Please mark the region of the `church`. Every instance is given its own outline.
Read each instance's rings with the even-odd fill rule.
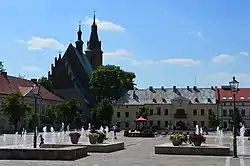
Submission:
[[[75,47],[71,42],[66,50],[64,54],[59,53],[58,57],[55,57],[54,63],[51,66],[51,71],[48,72],[48,79],[51,80],[53,87],[53,92],[58,96],[65,100],[69,100],[73,98],[77,100],[80,104],[80,108],[88,118],[89,113],[89,109],[91,105],[92,105],[94,101],[94,97],[91,93],[89,87],[89,81],[91,77],[92,71],[96,69],[103,64],[103,52],[101,46],[101,42],[99,39],[95,15],[94,13],[93,23],[91,27],[90,37],[86,44],[86,49],[84,52],[84,43],[82,38],[82,34],[81,25],[79,27],[77,34],[77,40],[75,43]]]

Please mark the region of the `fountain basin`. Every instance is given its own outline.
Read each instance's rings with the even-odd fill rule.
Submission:
[[[88,152],[97,153],[108,153],[117,151],[125,149],[124,148],[124,142],[112,142],[96,144],[92,144],[83,142],[84,143],[72,144],[44,144],[43,143],[42,148],[54,148],[71,147],[79,147],[86,146]]]
[[[52,148],[0,148],[0,160],[76,160],[87,156],[87,147],[85,146],[78,147],[74,147],[70,146],[72,147]]]
[[[194,146],[187,144],[186,144],[179,146],[173,146],[172,143],[163,143],[165,144],[157,145],[155,147],[155,154],[162,154],[181,155],[196,155],[215,156],[229,156],[230,154],[230,147],[225,145],[206,144],[204,144],[200,146]]]

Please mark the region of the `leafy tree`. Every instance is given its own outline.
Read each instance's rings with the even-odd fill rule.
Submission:
[[[220,125],[220,121],[216,116],[214,112],[211,112],[211,114],[209,114],[208,119],[209,122],[208,122],[210,126],[214,128],[219,126]]]
[[[20,121],[21,117],[23,117],[27,116],[28,120],[32,119],[32,108],[22,101],[22,94],[18,93],[12,93],[8,95],[7,95],[2,102],[2,110],[6,113],[9,118],[11,122],[15,127],[15,132],[16,130],[16,129],[18,121]]]
[[[46,106],[46,110],[43,112],[44,113],[40,115],[40,119],[43,124],[44,125],[48,125],[46,126],[51,125],[53,125],[54,126],[57,121],[58,112],[57,112],[58,110],[54,107],[48,106],[47,108]]]
[[[9,130],[9,129],[11,125],[9,120],[7,116],[2,112],[0,112],[0,133],[5,132],[3,131]]]
[[[57,113],[58,121],[63,122],[68,125],[70,124],[70,125],[74,127],[78,127],[82,124],[82,120],[83,118],[79,108],[80,105],[79,104],[75,99],[71,99],[73,100],[65,101],[56,105],[55,108]]]
[[[91,112],[92,114],[92,123],[97,127],[101,125],[105,125],[109,126],[110,125],[112,120],[113,110],[112,104],[108,98],[105,98],[103,99],[96,105],[93,108]]]
[[[5,71],[3,62],[1,60],[0,62],[0,72],[4,72]]]
[[[135,78],[135,74],[130,72],[127,72],[123,70],[118,66],[110,65],[105,65],[107,66],[102,66],[98,67],[94,72],[93,70],[92,76],[89,83],[90,85],[90,89],[94,92],[96,96],[98,101],[100,101],[105,98],[107,98],[111,100],[116,100],[120,98],[125,90],[131,89],[133,88],[135,84],[134,85],[133,79]]]
[[[146,119],[147,119],[148,115],[148,109],[144,107],[140,107],[139,109],[141,110],[137,113],[137,118],[142,117]]]
[[[43,87],[52,92],[53,88],[52,83],[52,81],[48,79],[48,78],[43,76],[43,78],[42,76],[39,80],[38,78],[39,85],[40,83]]]

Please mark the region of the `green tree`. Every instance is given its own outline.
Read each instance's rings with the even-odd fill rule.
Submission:
[[[3,132],[10,129],[11,125],[9,120],[7,116],[2,112],[0,112],[0,133],[4,133]]]
[[[211,112],[211,114],[209,114],[208,119],[209,123],[208,121],[209,125],[210,126],[214,128],[219,126],[220,125],[220,121],[216,116],[214,112]]]
[[[80,127],[78,126],[82,124],[82,118],[83,120],[82,113],[80,111],[79,107],[80,107],[79,103],[74,99],[72,99],[68,101],[64,101],[56,105],[55,108],[57,113],[58,121],[63,122],[68,125],[69,123],[71,126],[72,127]]]
[[[146,119],[147,119],[148,115],[148,109],[144,107],[140,107],[140,109],[139,107],[140,111],[138,111],[137,116],[137,118],[142,117]]]
[[[91,112],[92,114],[92,123],[95,125],[93,126],[99,127],[101,125],[105,125],[109,126],[111,123],[113,113],[113,109],[112,104],[108,98],[105,98],[103,99],[96,105],[93,108]]]
[[[5,71],[3,62],[1,60],[0,62],[0,72],[4,72]]]
[[[55,107],[49,106],[45,108],[47,109],[43,112],[44,113],[40,115],[40,119],[43,125],[47,125],[47,126],[51,125],[54,126],[55,124],[56,122],[57,124],[58,111]]]
[[[23,98],[22,94],[18,93],[12,93],[8,95],[7,95],[2,102],[2,110],[6,113],[9,118],[9,119],[14,126],[16,131],[17,124],[21,119],[21,117],[23,117],[27,116],[27,119],[30,120],[32,119],[32,108],[22,101]]]
[[[52,81],[48,79],[48,78],[43,76],[43,78],[42,76],[39,80],[38,78],[39,85],[40,84],[46,89],[52,92],[53,88],[52,83]]]
[[[107,98],[111,100],[116,100],[120,98],[123,94],[125,90],[133,89],[134,85],[133,79],[135,78],[135,74],[130,72],[127,72],[123,70],[118,66],[110,65],[105,65],[107,66],[102,66],[98,67],[94,72],[93,70],[92,76],[89,83],[90,85],[90,89],[94,92],[96,96],[98,101],[100,101],[105,98]]]

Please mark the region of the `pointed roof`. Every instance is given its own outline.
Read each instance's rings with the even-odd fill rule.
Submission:
[[[94,13],[93,22],[93,23],[91,27],[91,31],[89,40],[87,44],[87,51],[89,50],[100,49],[100,43],[98,35],[97,27],[96,22],[96,18]]]
[[[141,116],[141,118],[140,116],[137,120],[136,118],[136,121],[147,121],[147,119],[146,119]]]

